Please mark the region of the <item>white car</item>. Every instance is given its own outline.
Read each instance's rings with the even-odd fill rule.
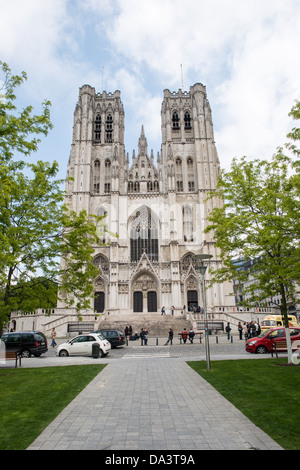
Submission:
[[[97,333],[93,333],[89,334],[85,334],[79,335],[58,346],[57,351],[57,355],[62,356],[71,356],[76,355],[93,356],[97,348],[92,345],[99,345],[99,357],[102,357],[108,354],[109,350],[111,349],[111,345],[109,341],[104,338],[101,334]]]

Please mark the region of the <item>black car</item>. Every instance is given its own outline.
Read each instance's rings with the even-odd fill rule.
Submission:
[[[114,348],[121,345],[125,344],[125,336],[123,332],[119,330],[115,329],[101,329],[96,331],[96,333],[99,333],[106,339],[111,343],[111,347]]]
[[[47,344],[47,340],[44,334],[40,332],[36,331],[23,331],[21,332],[16,332],[4,333],[1,338],[5,345],[7,351],[15,351],[20,353],[24,357],[29,357],[33,355],[37,357],[44,353],[48,350]]]

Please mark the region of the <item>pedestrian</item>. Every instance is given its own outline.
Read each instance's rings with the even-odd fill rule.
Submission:
[[[243,328],[240,322],[238,324],[238,328],[240,339],[241,341],[242,339]]]
[[[173,305],[171,308],[171,315],[175,316],[174,315],[175,308]]]
[[[56,332],[55,328],[53,328],[51,333],[52,343],[51,341],[51,346],[54,348],[57,344],[55,340],[56,338],[57,333]]]
[[[128,326],[126,326],[124,333],[125,331],[125,337],[129,336],[128,335],[128,331],[129,332]]]
[[[130,338],[132,335],[132,327],[130,324],[128,331]]]
[[[161,310],[161,315],[165,315],[165,307],[163,306]]]
[[[244,337],[246,341],[248,338],[248,324],[246,323],[244,323]]]
[[[225,328],[227,335],[228,340],[230,340],[230,335],[231,329],[230,324],[228,321],[226,328]]]
[[[146,328],[142,329],[144,330],[144,345],[147,345],[148,337],[148,332]]]
[[[258,337],[261,333],[261,328],[259,323],[258,322],[257,329],[257,335]]]
[[[184,328],[182,332],[182,338],[185,345],[188,335],[188,331],[187,333],[186,328]]]
[[[140,332],[141,345],[143,346],[144,344],[144,328],[142,328]]]
[[[165,345],[169,344],[170,341],[172,346],[173,336],[173,330],[174,329],[170,328],[167,343],[166,341]]]
[[[191,328],[189,332],[189,339],[191,344],[193,344],[194,334],[195,336],[194,330]]]

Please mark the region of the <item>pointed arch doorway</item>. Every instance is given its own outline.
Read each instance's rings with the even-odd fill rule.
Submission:
[[[158,283],[152,273],[145,271],[135,278],[132,284],[133,300],[133,312],[157,312],[158,298]]]

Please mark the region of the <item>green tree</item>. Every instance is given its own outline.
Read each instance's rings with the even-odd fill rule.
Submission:
[[[206,232],[214,231],[216,246],[220,251],[222,266],[212,270],[212,282],[221,282],[235,278],[242,281],[251,280],[245,290],[247,305],[257,305],[258,299],[261,304],[280,292],[282,298],[281,311],[284,318],[287,333],[289,362],[291,362],[291,354],[287,316],[289,304],[295,301],[295,291],[300,279],[300,228],[299,221],[300,199],[299,161],[285,154],[280,147],[270,161],[260,160],[249,161],[246,157],[232,160],[230,171],[221,171],[216,191],[211,193],[210,198],[217,197],[222,201],[221,207],[215,207],[209,216],[210,225],[206,228]],[[299,129],[294,128],[288,136],[295,141],[299,139]],[[299,101],[291,112],[294,119],[299,119]],[[240,262],[252,262],[249,270],[242,270]],[[285,145],[297,155],[298,151],[294,143]]]
[[[42,115],[33,115],[33,109],[30,105],[17,115],[14,103],[16,97],[14,91],[26,78],[25,72],[21,76],[13,76],[7,64],[0,63],[4,77],[0,103],[0,279],[1,286],[0,297],[0,328],[7,321],[12,310],[23,308],[30,310],[37,308],[37,300],[42,298],[36,295],[38,290],[43,291],[47,282],[47,289],[53,302],[54,291],[58,289],[59,295],[63,295],[66,305],[75,306],[79,315],[81,309],[90,307],[90,300],[93,293],[93,282],[99,271],[93,264],[93,247],[101,245],[97,231],[97,226],[102,218],[88,214],[82,210],[78,215],[63,204],[65,194],[62,185],[63,181],[56,179],[59,164],[40,161],[29,163],[27,158],[38,148],[39,134],[46,135],[52,126],[50,121],[49,102],[44,102]],[[26,157],[26,161],[18,158],[21,154]],[[49,306],[49,302],[45,300],[44,307]]]

